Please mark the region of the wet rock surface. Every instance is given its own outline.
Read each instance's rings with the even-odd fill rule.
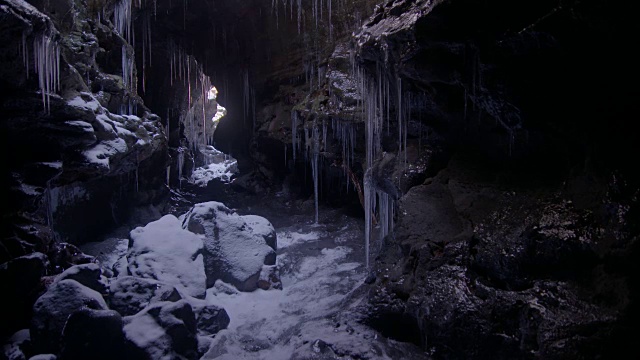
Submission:
[[[557,188],[514,187],[510,180],[507,184],[497,179],[507,174],[489,173],[479,167],[473,172],[466,160],[454,159],[447,169],[406,193],[400,201],[400,217],[395,237],[386,239],[376,265],[376,280],[370,291],[368,323],[385,335],[422,346],[436,358],[566,358],[588,353],[619,354],[618,344],[626,342],[624,334],[628,326],[627,318],[633,311],[633,285],[611,262],[627,263],[637,249],[634,241],[624,240],[629,234],[620,230],[631,218],[599,217],[597,209],[579,209]],[[444,221],[416,222],[416,214],[435,208],[437,214],[448,214]],[[625,206],[610,203],[600,208]]]

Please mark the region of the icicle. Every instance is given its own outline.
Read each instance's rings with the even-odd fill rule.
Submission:
[[[166,183],[169,188],[170,188],[170,176],[171,166],[169,165],[166,169]]]
[[[298,34],[302,33],[301,32],[302,12],[302,7],[301,0],[297,0],[297,16]]]
[[[366,268],[369,268],[370,250],[370,243],[372,222],[372,218],[373,206],[372,202],[371,179],[371,169],[368,169],[364,176],[364,200],[365,222],[365,262]]]
[[[122,0],[115,6],[114,13],[114,23],[116,30],[122,37],[126,39],[128,43],[133,45],[132,38],[133,33],[131,28],[132,12],[132,5],[131,0]]]
[[[44,110],[48,113],[50,112],[50,95],[59,90],[60,84],[60,51],[58,45],[43,33],[42,35],[36,36],[33,43],[34,63],[35,68],[38,75],[39,85],[42,96]]]
[[[137,193],[139,190],[139,160],[138,153],[136,150],[136,161],[135,178],[136,183],[135,185],[135,189]]]
[[[291,127],[292,139],[292,144],[293,158],[294,164],[295,164],[297,152],[299,146],[298,139],[298,134],[297,130],[298,124],[298,115],[296,110],[292,110],[291,113],[291,119],[292,123]]]
[[[319,218],[319,198],[318,194],[319,182],[319,170],[318,166],[319,154],[319,138],[318,129],[315,123],[312,132],[312,159],[311,163],[312,169],[312,174],[314,186],[314,192],[315,214],[315,223],[318,224]]]

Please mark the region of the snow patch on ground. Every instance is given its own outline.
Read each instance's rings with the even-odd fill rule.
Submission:
[[[102,241],[86,243],[79,248],[86,254],[96,257],[104,269],[111,269],[118,259],[127,254],[129,240],[125,238],[120,238],[115,237],[111,238],[108,238]]]
[[[284,231],[277,233],[278,243],[278,248],[281,249],[294,245],[301,243],[318,240],[320,236],[318,232],[301,233],[294,231]]]
[[[237,171],[237,160],[227,160],[217,164],[211,164],[195,169],[192,175],[191,182],[201,187],[206,187],[209,181],[215,179],[219,179],[225,182],[229,182],[231,178]]]

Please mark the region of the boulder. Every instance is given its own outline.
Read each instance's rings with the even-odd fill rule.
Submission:
[[[198,305],[192,303],[196,318],[197,328],[200,335],[213,335],[224,329],[226,329],[230,322],[230,319],[225,309],[214,305]]]
[[[277,235],[275,230],[272,224],[265,218],[260,216],[254,215],[245,215],[241,217],[245,220],[245,221],[253,230],[256,234],[260,234],[264,239],[267,245],[271,247],[275,251],[277,251]]]
[[[43,290],[41,283],[41,277],[46,275],[49,262],[46,255],[41,253],[34,253],[26,256],[19,257],[0,265],[0,284],[2,284],[3,305],[0,309],[0,336],[8,336],[17,330],[29,326],[29,320],[33,305],[39,295]]]
[[[62,336],[62,347],[61,358],[66,360],[97,359],[109,360],[123,357],[124,341],[122,317],[116,311],[110,310],[96,310],[84,308],[71,314],[65,325]]]
[[[245,217],[239,215],[220,202],[208,202],[195,205],[187,214],[183,223],[184,228],[194,233],[204,235],[204,259],[207,287],[211,287],[219,279],[235,286],[242,291],[252,291],[256,289],[263,265],[275,265],[276,253],[267,243],[265,239],[266,229],[262,221],[256,222],[254,217],[249,219],[256,224],[257,231],[246,221]]]
[[[82,308],[86,308],[98,310],[103,310],[107,309],[107,305],[101,295],[97,292],[71,279],[66,279],[55,283],[50,287],[48,291],[39,298],[34,305],[33,310],[33,316],[31,326],[31,335],[35,351],[57,353],[60,349],[60,340],[64,326],[71,314]]]
[[[190,305],[184,299],[177,302],[159,302],[151,305],[136,315],[124,318],[124,332],[126,337],[133,349],[134,356],[157,360],[188,359],[198,359],[198,342],[195,315]]]
[[[191,232],[182,229],[179,219],[172,215],[167,215],[158,220],[132,230],[130,234],[130,247],[127,255],[128,265],[128,273],[134,276],[153,279],[170,284],[189,295],[200,298],[204,298],[206,281],[202,254],[203,242],[201,238]]]
[[[95,263],[89,263],[87,264],[75,265],[61,273],[56,279],[57,282],[67,279],[75,280],[81,284],[94,290],[100,293],[106,293],[106,287],[101,278],[101,270],[99,265]]]
[[[5,345],[3,346],[2,353],[0,353],[0,358],[10,360],[24,360],[28,357],[25,356],[30,352],[31,345],[31,341],[30,334],[28,329],[22,329],[17,332],[10,337]]]
[[[153,302],[168,301],[177,301],[182,298],[174,286],[156,280],[127,276],[116,279],[110,286],[110,296],[108,300],[111,309],[115,310],[123,316],[130,316],[137,313]]]

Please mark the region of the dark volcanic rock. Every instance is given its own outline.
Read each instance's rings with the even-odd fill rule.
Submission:
[[[45,290],[41,282],[42,277],[46,275],[49,265],[47,257],[41,253],[33,253],[33,254],[20,257],[0,265],[0,282],[3,288],[3,298],[0,317],[3,319],[1,328],[0,336],[7,336],[18,329],[28,327],[29,321],[32,311],[32,307],[38,296]]]
[[[198,359],[198,346],[196,320],[191,306],[186,301],[182,300],[177,302],[160,302],[153,304],[134,316],[124,318],[125,324],[124,328],[125,336],[132,345],[132,356],[150,359],[155,359],[167,357],[174,358]]]
[[[71,314],[66,323],[62,335],[62,350],[60,354],[61,359],[115,359],[121,358],[124,354],[124,338],[122,317],[116,311],[110,310],[96,310],[84,308]]]
[[[118,312],[123,316],[129,316],[137,313],[153,302],[166,301],[177,301],[183,298],[173,286],[152,279],[148,279],[128,276],[118,278],[110,284],[110,294],[108,301],[110,307]]]
[[[52,285],[51,288],[36,301],[33,308],[33,315],[31,327],[31,335],[35,351],[58,353],[61,347],[61,338],[64,327],[70,315],[76,311],[85,308],[97,310],[106,310],[107,306],[104,300],[100,294],[82,285],[74,280],[69,279],[60,281]]]
[[[400,203],[400,217],[395,238],[387,239],[376,266],[378,274],[372,289],[368,323],[387,336],[422,346],[439,358],[568,358],[590,353],[614,354],[618,351],[611,336],[625,327],[624,314],[630,310],[630,285],[618,271],[604,265],[608,256],[626,258],[632,254],[632,244],[611,247],[607,236],[624,237],[615,224],[593,217],[593,212],[575,208],[570,201],[564,200],[552,189],[536,189],[508,186],[501,179],[506,173],[491,173],[456,157],[450,164],[448,169],[405,194]],[[430,220],[426,222],[416,215],[425,210]]]

